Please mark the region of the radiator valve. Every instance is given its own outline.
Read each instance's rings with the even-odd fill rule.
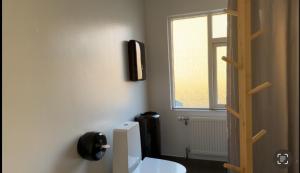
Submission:
[[[189,117],[183,116],[178,116],[177,120],[178,119],[180,121],[184,121],[185,125],[187,126],[188,125]]]

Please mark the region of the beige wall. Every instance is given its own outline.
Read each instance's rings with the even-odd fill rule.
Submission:
[[[152,0],[146,0],[146,37],[148,61],[148,79],[149,105],[151,110],[158,111],[161,115],[162,154],[184,157],[185,155],[185,148],[187,145],[187,129],[182,122],[177,121],[177,116],[181,115],[194,116],[226,116],[225,112],[206,111],[196,112],[174,111],[170,111],[170,85],[168,57],[167,23],[167,17],[171,15],[190,13],[218,9],[223,9],[227,7],[227,0]]]
[[[121,122],[131,119],[137,114],[147,109],[146,92],[146,82],[127,82],[126,50],[125,41],[131,39],[144,40],[144,5],[143,0],[28,0],[4,0],[3,5],[3,95],[3,173],[110,173],[111,165],[112,150],[110,148],[103,160],[96,162],[85,161],[78,156],[76,150],[76,143],[80,135],[88,131],[101,131],[108,135],[108,142],[112,143],[112,129]]]

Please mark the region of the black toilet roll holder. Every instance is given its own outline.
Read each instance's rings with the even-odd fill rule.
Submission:
[[[92,161],[96,161],[102,159],[107,149],[111,146],[107,144],[107,140],[105,135],[103,133],[99,132],[87,132],[79,138],[77,145],[77,151],[80,156],[85,159]]]

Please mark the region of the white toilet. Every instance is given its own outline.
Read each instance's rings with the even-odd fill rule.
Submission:
[[[186,168],[182,165],[178,163],[170,161],[146,157],[141,161],[141,147],[139,126],[138,122],[126,122],[119,127],[114,129],[113,134],[113,173],[186,173]]]

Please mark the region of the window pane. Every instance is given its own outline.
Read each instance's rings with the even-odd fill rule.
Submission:
[[[219,14],[217,15],[213,15],[212,18],[212,30],[213,30],[212,32],[213,38],[227,37],[227,14]]]
[[[206,15],[201,17],[198,17],[186,19],[181,19],[172,21],[172,36],[173,56],[174,84],[175,104],[174,104],[176,108],[209,108],[208,64],[208,42],[207,19]]]
[[[226,77],[227,70],[226,69],[226,62],[221,59],[223,57],[221,56],[226,56],[227,51],[227,47],[225,46],[217,46],[216,50],[217,66],[217,104],[226,104],[226,88],[227,84]]]

